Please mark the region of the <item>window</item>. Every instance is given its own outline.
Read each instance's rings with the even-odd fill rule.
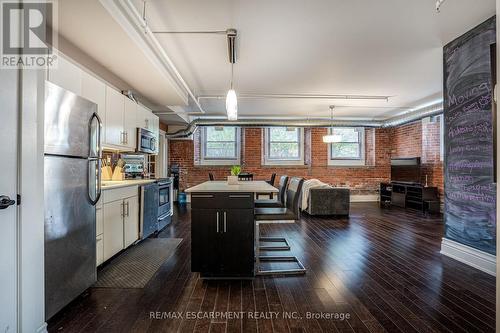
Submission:
[[[349,166],[354,165],[365,165],[364,128],[333,128],[333,134],[340,136],[340,142],[331,143],[329,149],[329,165],[345,165]],[[330,128],[330,134],[332,131]]]
[[[265,145],[264,160],[265,164],[270,165],[280,164],[285,165],[289,165],[304,164],[304,159],[303,130],[300,128],[273,127],[265,129]]]
[[[240,153],[239,146],[240,141],[239,128],[233,127],[202,127],[201,140],[202,164],[218,164],[222,165],[229,164],[239,164],[239,157]]]

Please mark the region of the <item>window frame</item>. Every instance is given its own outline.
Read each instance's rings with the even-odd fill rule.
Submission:
[[[200,140],[200,165],[239,165],[241,157],[241,131],[239,127],[233,126],[224,126],[227,127],[235,128],[235,138],[234,142],[235,150],[235,158],[221,157],[206,157],[207,147],[207,129],[210,127],[216,127],[214,126],[201,127]],[[212,141],[215,142],[233,142],[231,141]]]
[[[269,156],[270,152],[270,147],[271,143],[270,137],[271,129],[276,127],[265,127],[264,130],[264,140],[263,144],[264,150],[263,159],[264,165],[304,165],[304,129],[300,127],[292,127],[298,129],[298,140],[297,144],[299,145],[299,158],[272,158]],[[282,141],[280,141],[272,141],[278,143]],[[280,128],[288,128],[284,126]],[[286,143],[291,143],[287,141]]]
[[[328,143],[328,166],[366,166],[366,154],[365,149],[366,151],[365,128],[363,127],[344,127],[349,128],[356,129],[358,132],[358,138],[359,138],[358,142],[348,142],[346,141],[341,143],[358,143],[359,147],[359,157],[353,158],[348,157],[338,158],[333,158],[333,143]],[[330,127],[328,130],[328,134],[332,134],[332,130]]]

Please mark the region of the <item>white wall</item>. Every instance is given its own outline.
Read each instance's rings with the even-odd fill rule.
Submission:
[[[20,317],[19,332],[46,332],[44,303],[45,305],[44,292],[44,184],[43,154],[44,134],[44,93],[45,72],[40,70],[23,70],[22,75],[22,103],[21,160],[19,168],[21,173],[20,186],[21,203],[20,208],[19,271],[19,313]]]

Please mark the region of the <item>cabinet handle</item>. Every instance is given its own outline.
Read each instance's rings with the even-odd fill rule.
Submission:
[[[225,234],[227,230],[226,226],[227,227],[226,223],[227,221],[227,215],[225,211],[224,212],[224,232]]]
[[[127,208],[126,213],[127,217],[129,217],[129,203],[127,200],[126,205]]]
[[[148,129],[149,129],[149,121],[147,118],[145,121],[145,128]]]
[[[216,224],[217,224],[216,226],[216,230],[218,234],[219,232],[219,212],[217,212],[216,215]]]
[[[229,195],[229,198],[250,198],[250,195]]]
[[[125,210],[124,205],[125,207],[124,202],[122,202],[121,205],[121,211],[122,209],[121,214],[121,216],[124,217],[125,215]]]
[[[128,132],[124,132],[124,138],[125,144],[128,144]]]
[[[215,196],[211,195],[192,195],[192,198],[212,198]]]

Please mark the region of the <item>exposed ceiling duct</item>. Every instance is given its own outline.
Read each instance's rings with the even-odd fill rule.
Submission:
[[[320,127],[356,127],[385,128],[399,126],[428,117],[435,116],[443,113],[443,107],[442,103],[436,103],[404,114],[383,120],[338,120],[318,119],[279,120],[265,119],[242,119],[235,121],[230,121],[223,119],[204,119],[200,118],[193,121],[184,129],[166,135],[167,138],[183,138],[191,136],[195,132],[198,127],[213,126],[227,126],[250,127],[303,127],[307,128]]]

